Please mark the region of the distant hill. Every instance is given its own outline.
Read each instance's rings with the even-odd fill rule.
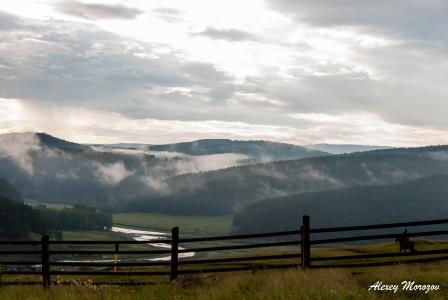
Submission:
[[[356,225],[424,220],[443,218],[448,218],[448,176],[442,175],[423,178],[403,183],[391,185],[354,187],[336,190],[292,195],[270,199],[251,204],[235,214],[233,224],[237,232],[241,233],[248,232],[258,232],[297,229],[302,215],[310,214],[313,227],[351,226]]]
[[[177,152],[192,155],[204,155],[230,153],[244,154],[253,159],[264,161],[294,159],[328,155],[328,153],[290,144],[289,144],[258,140],[250,141],[244,141],[224,139],[204,139],[191,142],[161,145],[153,145],[148,147],[149,150],[154,151],[160,151]]]
[[[357,152],[369,151],[373,150],[384,149],[390,149],[391,147],[380,146],[368,145],[344,144],[314,144],[312,145],[307,145],[306,147],[310,149],[327,152],[327,153],[334,154],[347,154]]]

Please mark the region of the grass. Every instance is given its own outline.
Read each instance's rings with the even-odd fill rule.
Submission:
[[[323,248],[312,251],[312,257],[338,256],[370,254],[387,253],[397,253],[399,248],[398,243],[384,242],[382,243],[360,245],[350,245],[340,246],[333,248]],[[414,239],[417,251],[435,250],[448,249],[448,242],[446,241]],[[399,258],[395,257],[386,258],[368,259],[360,260],[362,259],[339,261],[335,261],[335,263],[357,263],[381,261],[396,261],[397,259],[401,261],[409,259],[420,259],[429,257],[446,256],[446,254],[442,254],[438,255],[425,255],[402,257]]]
[[[81,240],[85,241],[104,240],[108,241],[109,240],[123,240],[123,236],[120,234],[114,232],[106,231],[63,231],[63,239],[66,240]]]
[[[231,233],[232,216],[218,216],[214,217],[206,216],[186,216],[170,215],[154,213],[121,213],[113,215],[113,221],[115,226],[119,226],[153,230],[159,230],[165,232],[170,232],[172,227],[176,226],[180,227],[180,232],[182,236],[189,235],[198,237],[201,236],[224,235]]]
[[[149,299],[171,299],[184,300],[194,299],[201,300],[233,299],[367,299],[447,299],[448,275],[448,263],[437,264],[403,265],[387,267],[380,267],[361,270],[343,270],[339,269],[317,270],[304,270],[297,269],[278,271],[268,271],[246,272],[212,275],[197,277],[182,276],[176,284],[162,284],[139,287],[94,286],[88,281],[74,281],[72,286],[53,286],[46,292],[40,287],[15,287],[11,286],[0,288],[0,299],[16,300],[31,299],[110,299],[114,300]],[[440,284],[440,290],[427,293],[421,291],[413,292],[399,290],[396,294],[389,291],[368,291],[369,286],[378,281],[389,284],[399,284],[405,280],[411,280],[421,284]]]

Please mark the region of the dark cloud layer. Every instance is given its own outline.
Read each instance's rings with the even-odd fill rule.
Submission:
[[[84,3],[73,0],[66,1],[60,1],[56,6],[57,10],[65,14],[87,19],[135,19],[138,15],[144,12],[136,8],[129,7],[119,4],[112,5],[106,4],[102,4]]]

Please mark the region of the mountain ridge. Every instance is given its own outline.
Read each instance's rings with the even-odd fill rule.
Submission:
[[[444,145],[413,148],[396,148],[336,155],[325,155],[265,162],[253,160],[249,164],[241,165],[238,157],[229,163],[227,156],[215,152],[228,150],[218,148],[223,142],[239,146],[241,141],[229,142],[225,139],[206,140],[206,150],[216,154],[161,156],[148,153],[164,153],[163,148],[156,151],[143,150],[120,152],[74,143],[45,134],[27,134],[0,136],[0,176],[8,179],[24,197],[44,202],[80,203],[117,211],[140,211],[184,214],[222,215],[235,213],[251,203],[274,197],[367,185],[380,185],[398,183],[434,175],[448,174],[448,146]],[[246,141],[244,145],[260,145],[285,147],[289,149],[291,145],[272,142]],[[217,164],[215,169],[210,169],[209,164],[217,159],[224,160],[224,164]],[[292,145],[294,151],[303,148]],[[187,150],[194,144],[187,144]],[[254,157],[261,154],[255,151]]]

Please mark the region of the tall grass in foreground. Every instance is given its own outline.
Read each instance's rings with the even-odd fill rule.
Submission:
[[[173,284],[162,284],[140,287],[94,286],[86,282],[79,282],[73,286],[52,286],[50,290],[45,291],[40,287],[0,287],[0,299],[14,300],[37,299],[121,299],[125,300],[130,299],[205,299],[320,299],[442,299],[448,299],[448,262],[435,264],[404,265],[398,266],[353,270],[330,269],[324,270],[294,270],[262,271],[213,275],[205,276],[189,285]],[[427,293],[419,292],[399,291],[398,293],[388,292],[368,291],[368,287],[377,281],[389,284],[399,284],[404,280],[412,280],[422,284],[440,284],[441,290]]]

